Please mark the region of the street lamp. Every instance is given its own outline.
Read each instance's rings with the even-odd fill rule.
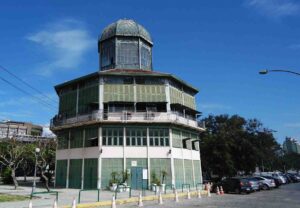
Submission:
[[[36,149],[35,147],[35,164],[34,175],[34,179],[32,189],[32,193],[35,192],[36,186],[36,179],[37,165],[37,155],[39,154],[40,150],[41,149],[37,147]]]
[[[284,72],[293,74],[298,75],[300,76],[300,73],[288,70],[268,70],[267,69],[259,71],[259,74],[264,75],[269,73],[270,72]]]

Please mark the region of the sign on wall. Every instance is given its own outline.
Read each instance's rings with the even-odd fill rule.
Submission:
[[[137,165],[137,161],[131,161],[131,165],[132,167],[136,167]]]

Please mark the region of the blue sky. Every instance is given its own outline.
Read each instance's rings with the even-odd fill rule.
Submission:
[[[200,89],[197,99],[197,108],[205,114],[238,114],[247,118],[258,118],[267,127],[278,131],[275,135],[280,143],[287,135],[300,139],[300,76],[281,73],[273,73],[263,76],[257,74],[260,69],[287,69],[300,72],[300,2],[295,0],[258,0],[224,1],[211,0],[193,1],[149,1],[143,5],[142,1],[81,1],[77,0],[67,1],[17,1],[11,0],[1,2],[0,13],[1,32],[0,37],[0,64],[43,92],[52,99],[58,100],[53,88],[57,84],[98,70],[97,38],[105,26],[121,18],[134,19],[150,32],[154,41],[153,56],[154,70],[173,73]],[[0,119],[23,120],[45,125],[49,124],[49,120],[57,113],[57,109],[41,104],[37,100],[16,90],[0,79]],[[16,84],[36,97],[39,95],[0,69],[0,76]],[[50,105],[57,106],[55,102]]]

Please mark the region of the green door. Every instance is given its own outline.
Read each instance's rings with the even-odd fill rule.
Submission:
[[[66,186],[67,170],[67,160],[57,160],[56,168],[55,181],[56,181],[55,186],[57,187],[61,187],[65,188]]]
[[[72,159],[70,160],[69,175],[69,188],[75,188],[79,189],[81,188],[82,168],[82,159]]]
[[[147,187],[147,179],[145,180],[143,180],[143,169],[145,168],[139,167],[131,167],[131,188],[134,189],[139,190],[146,189]]]
[[[84,189],[96,189],[97,187],[97,175],[98,163],[98,159],[85,159],[84,162]]]

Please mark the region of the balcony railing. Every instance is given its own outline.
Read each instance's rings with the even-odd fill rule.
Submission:
[[[59,126],[70,125],[85,122],[93,121],[98,122],[104,121],[129,123],[132,122],[155,122],[159,123],[170,122],[186,125],[198,128],[205,128],[204,124],[199,122],[195,119],[183,115],[176,112],[155,112],[149,111],[137,112],[127,111],[117,112],[113,112],[93,111],[92,113],[84,115],[79,115],[75,117],[69,118],[65,118],[60,116],[56,116],[52,119],[50,124],[50,128],[61,127]]]

